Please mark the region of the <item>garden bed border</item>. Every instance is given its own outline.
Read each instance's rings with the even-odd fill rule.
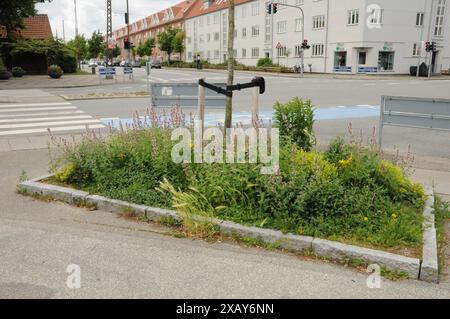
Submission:
[[[376,264],[390,271],[405,273],[409,278],[432,282],[438,282],[438,269],[436,231],[434,221],[434,197],[431,191],[427,190],[429,197],[425,205],[424,212],[423,257],[422,261],[417,258],[412,258],[378,250],[345,244],[338,242],[305,236],[286,234],[276,230],[245,226],[234,222],[215,219],[211,220],[218,228],[221,234],[236,236],[242,238],[251,238],[258,241],[294,252],[310,252],[319,257],[343,262],[347,262],[352,260],[369,264]],[[159,221],[169,218],[181,220],[176,211],[163,209],[116,200],[66,187],[47,184],[40,181],[54,176],[53,174],[22,182],[18,186],[19,191],[27,195],[47,197],[73,205],[92,207],[96,209],[114,213],[120,213],[131,209],[136,216],[144,216],[151,221]]]

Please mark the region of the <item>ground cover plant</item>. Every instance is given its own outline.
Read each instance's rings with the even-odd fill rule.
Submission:
[[[57,154],[52,154],[51,169],[55,174],[56,182],[69,184],[88,191],[117,199],[164,208],[177,208],[184,219],[197,215],[222,218],[253,226],[276,229],[286,232],[354,243],[372,247],[382,247],[389,250],[406,249],[416,250],[422,243],[422,209],[425,199],[424,191],[421,185],[412,183],[403,168],[383,158],[374,146],[365,147],[355,142],[345,143],[343,138],[338,138],[330,144],[326,151],[320,152],[313,148],[312,118],[308,110],[312,108],[311,104],[295,99],[285,106],[278,104],[281,118],[292,119],[282,136],[280,154],[279,173],[272,175],[260,175],[261,164],[214,164],[174,163],[171,158],[172,147],[175,143],[171,138],[171,128],[187,125],[184,114],[177,107],[159,117],[153,109],[149,109],[144,117],[135,116],[134,123],[128,127],[119,129],[108,136],[101,136],[92,132],[79,143],[53,137],[58,150]],[[212,225],[198,225],[195,220],[189,219],[189,227],[200,229],[204,233],[212,232]],[[292,130],[291,124],[303,126]]]

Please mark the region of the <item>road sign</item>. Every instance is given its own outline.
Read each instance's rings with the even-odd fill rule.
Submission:
[[[112,67],[104,67],[99,69],[99,75],[102,76],[106,76],[111,75],[115,76],[116,74],[116,68]]]
[[[133,73],[133,68],[131,67],[124,67],[123,70],[123,74],[126,75],[132,75]]]
[[[401,97],[383,96],[381,101],[380,114],[379,145],[381,149],[382,140],[383,126],[397,126],[424,129],[429,129],[450,131],[450,100],[434,98],[419,98]]]

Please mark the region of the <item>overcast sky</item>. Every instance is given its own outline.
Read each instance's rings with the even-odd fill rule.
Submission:
[[[59,38],[63,38],[63,19],[64,21],[66,42],[75,36],[74,0],[52,0],[52,2],[37,5],[38,13],[48,13],[54,36],[57,32]],[[89,37],[94,30],[100,30],[104,35],[106,30],[106,0],[76,0],[77,6],[78,27],[79,33]],[[129,0],[130,14],[130,22],[134,21],[147,16],[155,12],[182,1],[180,0]],[[113,22],[113,30],[117,29],[125,24],[124,19],[124,14],[126,11],[126,0],[112,0]]]

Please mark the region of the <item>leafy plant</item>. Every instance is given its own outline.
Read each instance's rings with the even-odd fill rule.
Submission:
[[[57,65],[50,65],[48,68],[48,75],[52,78],[56,79],[60,78],[63,74],[64,73],[62,69]]]
[[[22,77],[26,72],[20,67],[16,67],[18,66],[12,68],[12,73],[14,77]]]
[[[257,62],[257,67],[269,67],[273,66],[273,63],[271,58],[266,57],[264,58],[260,58]]]
[[[291,101],[284,103],[276,102],[275,107],[275,115],[274,113],[275,123],[280,131],[280,135],[288,138],[299,147],[309,151],[315,143],[313,128],[314,122],[314,109],[310,100],[305,101],[295,96]]]

